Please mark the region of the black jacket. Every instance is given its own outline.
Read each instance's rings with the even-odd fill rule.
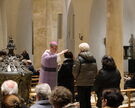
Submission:
[[[74,77],[76,80],[77,87],[78,86],[93,86],[94,84],[95,79],[97,72],[97,66],[95,58],[93,57],[91,53],[87,51],[88,52],[81,52],[78,56],[75,62],[73,69],[73,73]]]
[[[73,59],[68,58],[66,59],[65,59],[59,71],[58,72],[58,86],[69,86],[67,85],[72,86],[73,85],[74,79],[72,74],[72,70],[73,64],[74,63]]]
[[[120,83],[121,77],[120,73],[117,69],[115,70],[109,71],[102,69],[101,69],[96,77],[95,86],[96,91],[105,89],[110,88],[120,88]]]
[[[126,80],[124,85],[124,89],[133,88],[135,88],[135,76],[133,76],[130,80]]]

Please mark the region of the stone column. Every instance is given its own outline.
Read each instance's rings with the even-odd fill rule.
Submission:
[[[45,43],[47,43],[46,30],[46,0],[33,0],[32,3],[33,1],[32,5],[33,3],[33,42],[34,58],[34,64],[35,68],[40,68],[41,57],[46,48],[47,44]]]
[[[52,41],[58,41],[60,50],[63,49],[64,44],[63,41],[63,36],[62,38],[62,39],[58,39],[57,33],[58,31],[58,14],[63,14],[63,7],[64,3],[63,0],[33,0],[33,28],[34,44],[34,64],[36,68],[39,68],[41,64],[40,65],[41,60],[41,56],[45,50],[49,47],[49,42]],[[63,33],[61,34],[63,35]]]
[[[47,37],[47,43],[48,43],[51,41],[56,41],[58,42],[58,46],[59,50],[63,49],[64,44],[63,39],[63,29],[62,32],[62,38],[60,39],[58,39],[58,19],[59,21],[58,16],[60,14],[61,14],[63,19],[63,12],[64,0],[47,0],[47,15],[46,13],[47,21],[47,26],[46,24],[47,30],[47,35],[46,33]],[[48,45],[47,47],[49,47],[49,43]],[[62,18],[61,20],[63,20]]]
[[[7,23],[7,34],[8,38],[9,36],[13,36],[12,37],[16,46],[17,40],[17,23],[18,19],[17,19],[19,11],[19,4],[20,0],[12,0],[12,2],[8,2],[8,0],[4,0],[6,1],[2,0],[6,3],[6,9]],[[19,27],[20,29],[20,26]]]
[[[2,6],[1,2],[3,1],[0,1],[0,49],[3,49],[4,48],[3,45],[4,47],[3,43],[4,45],[3,40],[3,28],[2,24],[3,26],[2,19]]]
[[[90,26],[90,19],[91,9],[93,1],[94,0],[72,0],[73,4],[74,11],[75,17],[75,37],[74,35],[75,39],[75,55],[77,56],[79,52],[79,50],[78,45],[83,42],[88,42],[89,40],[89,36],[90,32],[89,34]]]
[[[123,41],[122,26],[122,0],[107,0],[107,28],[106,43],[106,51],[107,55],[109,55],[113,57],[120,72],[121,72],[121,76],[123,77],[123,72],[124,74],[123,69]],[[122,87],[121,85],[122,88],[123,86],[123,79],[121,82]]]
[[[2,17],[1,15],[2,26],[3,38],[3,47],[1,47],[5,49],[7,46],[7,44],[8,40],[7,42],[8,38],[7,31],[7,25],[8,27],[7,22],[7,3],[6,5],[7,1],[8,0],[2,0],[1,3],[1,13]]]

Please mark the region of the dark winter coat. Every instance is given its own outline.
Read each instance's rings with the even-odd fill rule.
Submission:
[[[69,58],[66,58],[63,63],[59,71],[58,72],[58,86],[63,86],[71,90],[72,91],[71,89],[74,87],[74,80],[72,72],[73,63],[74,63],[73,59]]]
[[[120,88],[120,83],[121,77],[120,73],[117,69],[115,70],[109,71],[101,69],[96,77],[95,86],[95,87],[97,91],[100,90],[106,89],[109,88]]]
[[[101,108],[102,104],[102,94],[103,90],[111,88],[116,88],[120,89],[120,83],[121,77],[120,73],[117,69],[113,70],[107,70],[101,69],[96,77],[95,85],[93,86],[95,86],[95,90],[98,98],[97,102],[97,106],[100,108]]]
[[[124,88],[125,89],[131,88],[135,88],[135,75],[130,79],[125,81]]]
[[[87,51],[88,52],[81,52],[78,56],[73,67],[73,73],[74,77],[76,80],[76,82],[77,86],[93,86],[97,72],[97,66],[95,58],[93,57],[91,53]]]

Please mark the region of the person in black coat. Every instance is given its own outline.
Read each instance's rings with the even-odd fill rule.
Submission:
[[[135,74],[133,74],[133,75],[130,79],[126,79],[124,86],[124,89],[133,88],[135,88]]]
[[[73,62],[74,64],[73,56],[72,52],[66,52],[65,54],[64,52],[64,57],[65,57],[64,61],[58,72],[58,86],[63,86],[69,89],[73,95],[74,97],[74,78],[72,72]]]
[[[116,88],[120,89],[120,83],[121,77],[120,73],[115,64],[114,59],[110,56],[104,56],[102,59],[102,67],[99,71],[98,75],[96,77],[95,86],[95,90],[98,98],[97,105],[98,108],[101,108],[102,101],[101,97],[102,99],[102,94],[103,90],[111,88]]]

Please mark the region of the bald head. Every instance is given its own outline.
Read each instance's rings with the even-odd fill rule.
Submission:
[[[50,50],[52,53],[56,53],[58,48],[58,46],[57,42],[53,41],[51,42],[50,43]]]

